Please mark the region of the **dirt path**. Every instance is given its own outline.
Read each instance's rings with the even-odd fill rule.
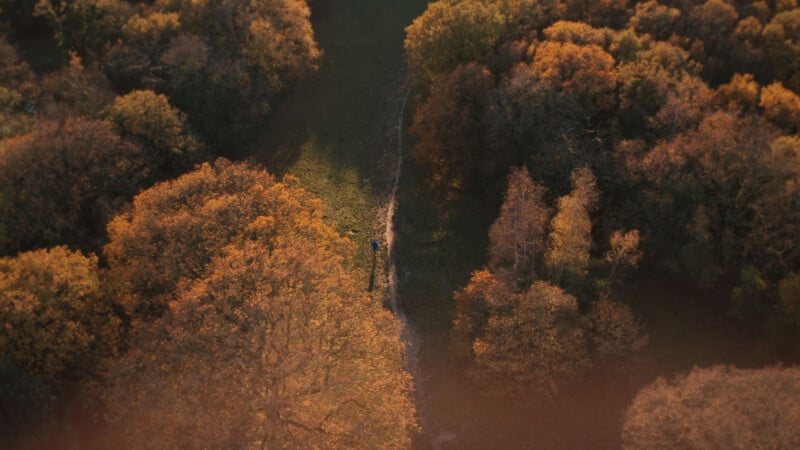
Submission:
[[[394,229],[397,198],[402,171],[403,153],[404,147],[403,138],[405,131],[404,124],[405,110],[411,90],[407,89],[402,101],[396,124],[396,152],[394,164],[389,172],[389,176],[392,181],[388,203],[386,208],[384,237],[387,250],[387,283],[389,303],[393,312],[402,325],[401,338],[405,347],[405,359],[406,367],[413,377],[415,384],[415,402],[424,437],[429,437],[428,433],[430,421],[425,407],[426,385],[418,359],[419,343],[418,335],[407,317],[400,298],[398,273],[394,257],[394,251],[395,233]],[[433,449],[439,447],[433,442],[428,442]]]

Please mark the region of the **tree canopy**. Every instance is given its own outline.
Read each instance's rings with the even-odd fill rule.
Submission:
[[[97,249],[102,241],[104,224],[140,189],[149,183],[151,165],[143,149],[115,134],[111,125],[107,122],[70,117],[63,122],[47,121],[37,124],[30,133],[0,141],[0,238],[5,237],[5,241],[0,243],[0,252],[7,254],[22,250],[61,244],[77,245],[82,248]]]
[[[131,350],[113,365],[109,389],[112,423],[131,447],[173,446],[266,447],[307,448],[311,447],[398,448],[408,447],[415,425],[414,408],[410,398],[411,380],[405,369],[397,321],[363,287],[355,272],[347,266],[354,248],[322,221],[321,204],[302,189],[292,176],[279,181],[256,167],[219,160],[174,180],[154,186],[136,197],[131,211],[116,218],[109,226],[111,241],[105,249],[117,294],[135,323]]]
[[[735,449],[762,448],[793,448],[800,445],[800,436],[795,432],[800,426],[800,418],[797,413],[800,396],[800,369],[779,367],[751,370],[719,366],[705,369],[696,368],[687,375],[670,381],[660,378],[639,392],[626,412],[623,427],[623,449],[655,449],[680,447],[690,449],[726,448]]]
[[[50,249],[22,253],[12,258],[0,258],[0,318],[4,325],[0,332],[0,359],[14,365],[51,386],[57,387],[68,381],[76,381],[94,373],[95,366],[102,357],[114,354],[119,345],[121,322],[114,315],[111,303],[101,295],[101,288],[97,270],[97,259],[94,255],[86,256],[79,252],[72,252],[63,246]]]

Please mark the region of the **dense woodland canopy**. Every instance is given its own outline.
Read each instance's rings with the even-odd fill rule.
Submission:
[[[353,243],[337,234],[323,216],[322,205],[292,175],[278,179],[259,166],[217,157],[237,158],[270,116],[271,106],[286,87],[315,71],[324,57],[314,37],[307,0],[0,0],[0,447],[251,448],[408,448],[419,427],[398,324],[376,294],[365,293],[353,260]],[[411,158],[424,174],[425,189],[443,204],[472,196],[493,197],[499,208],[489,231],[485,262],[454,295],[453,358],[466,361],[468,377],[514,395],[531,395],[547,406],[594,369],[621,376],[648,342],[648,330],[618,293],[637,273],[679,280],[727,295],[717,308],[797,359],[800,319],[800,8],[796,0],[438,0],[406,28],[405,52],[413,107]],[[742,369],[715,367],[652,383],[638,394],[623,417],[622,440],[624,448],[797,448],[797,368]],[[19,51],[27,41],[45,40],[41,53]],[[101,430],[91,437],[81,436],[80,427]]]
[[[778,286],[793,279],[800,268],[799,115],[800,10],[794,1],[762,2],[612,2],[520,2],[464,0],[435,2],[407,28],[406,48],[411,76],[419,86],[419,103],[411,130],[417,139],[413,152],[415,159],[428,169],[430,183],[452,193],[475,191],[498,184],[513,165],[526,165],[537,184],[531,212],[538,240],[549,232],[550,249],[544,251],[544,260],[556,282],[585,275],[590,257],[600,259],[612,230],[638,230],[644,267],[676,276],[689,276],[700,286],[731,286],[730,310],[742,319],[768,325],[787,320],[786,307],[799,299],[781,297]],[[567,179],[578,167],[589,167],[597,179],[595,194],[569,194]],[[558,197],[558,211],[547,228],[541,206]],[[518,235],[516,244],[529,260],[533,243]],[[536,12],[535,19],[519,23],[515,8]],[[480,9],[491,10],[476,21],[471,16]],[[489,248],[493,259],[508,251],[493,248]]]
[[[147,448],[344,448],[407,448],[417,425],[411,394],[413,383],[405,368],[399,325],[377,296],[364,292],[360,271],[353,267],[353,245],[322,221],[321,205],[290,175],[279,181],[260,167],[213,158],[231,154],[267,116],[272,98],[293,80],[315,69],[319,55],[305,1],[229,2],[52,2],[2,1],[0,58],[0,322],[0,445],[36,448],[56,446]],[[50,32],[59,49],[33,70],[11,42]]]

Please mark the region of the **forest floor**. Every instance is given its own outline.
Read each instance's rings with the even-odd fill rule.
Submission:
[[[710,297],[725,295],[685,289],[673,280],[639,277],[619,292],[642,319],[652,339],[640,358],[620,376],[610,371],[595,371],[577,386],[565,391],[554,404],[546,404],[529,395],[506,397],[491,394],[491,386],[476,384],[466,374],[469,369],[448,335],[454,314],[453,292],[465,285],[471,272],[484,264],[488,226],[498,213],[499,191],[453,199],[441,198],[431,191],[420,172],[406,158],[399,188],[395,228],[397,271],[402,305],[418,339],[416,357],[422,375],[416,380],[424,395],[418,397],[418,407],[427,419],[425,434],[415,443],[418,448],[559,448],[611,449],[620,447],[621,415],[637,390],[659,376],[671,376],[691,369],[694,365],[733,364],[742,367],[757,367],[778,362],[781,357],[759,338],[725,318]],[[391,191],[391,172],[396,154],[396,120],[403,98],[404,69],[402,45],[405,27],[425,9],[425,0],[311,0],[312,20],[318,42],[325,53],[317,72],[295,84],[274,102],[271,118],[249,154],[275,174],[291,173],[299,177],[304,186],[325,202],[326,220],[358,245],[357,267],[365,272],[365,288],[372,263],[371,240],[385,241],[385,210]],[[378,282],[385,281],[385,258],[379,258]],[[413,94],[407,110],[413,111]]]

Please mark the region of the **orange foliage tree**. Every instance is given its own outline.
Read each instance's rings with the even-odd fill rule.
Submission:
[[[500,155],[486,153],[480,131],[486,110],[487,99],[493,87],[494,81],[492,73],[486,68],[475,63],[456,67],[452,72],[440,77],[433,82],[432,93],[421,107],[416,111],[410,132],[417,137],[417,142],[412,151],[415,160],[427,168],[434,183],[460,187],[466,183],[480,179],[479,174],[490,172],[495,166],[494,161],[501,159]]]
[[[797,448],[800,444],[800,414],[800,369],[775,367],[756,370],[745,370],[719,366],[706,369],[695,368],[687,375],[670,382],[660,378],[639,392],[625,414],[623,429],[623,448],[640,450],[671,448],[702,449],[715,448],[738,449],[767,448]]]
[[[250,166],[217,160],[175,180],[155,186],[136,197],[131,212],[114,220],[110,226],[112,240],[106,249],[117,291],[135,322],[131,350],[113,366],[108,391],[111,422],[126,444],[134,448],[207,446],[225,448],[248,446],[299,448],[408,447],[415,424],[410,377],[405,371],[397,321],[375,299],[363,291],[363,282],[348,266],[354,248],[322,221],[321,204],[302,189],[291,176],[279,182],[265,172]]]

